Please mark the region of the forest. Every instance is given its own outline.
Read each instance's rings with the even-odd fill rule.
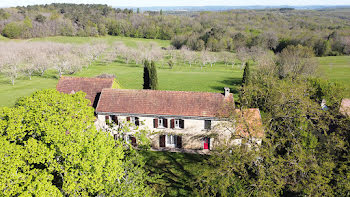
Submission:
[[[299,10],[289,9],[237,10],[214,12],[158,12],[115,8],[105,5],[50,4],[0,9],[0,128],[0,196],[223,196],[350,196],[350,116],[340,110],[342,101],[350,96],[350,84],[348,79],[350,71],[350,9]],[[85,93],[63,94],[54,89],[61,76],[96,77],[114,77],[118,88],[213,92],[222,93],[223,87],[231,87],[237,109],[259,108],[265,134],[261,144],[255,144],[252,135],[240,136],[243,145],[227,144],[218,146],[207,155],[151,151],[148,135],[154,132],[150,130],[139,130],[135,135],[138,145],[137,149],[121,138],[138,126],[126,121],[116,125],[111,121],[101,130],[95,128],[96,118],[94,108],[90,107]],[[233,124],[240,120],[233,109],[225,118]],[[117,138],[107,133],[116,126],[118,131]],[[232,139],[237,137],[233,132]]]
[[[332,56],[350,53],[350,26],[349,22],[350,14],[348,8],[335,9],[313,10],[276,9],[258,10],[236,10],[217,12],[193,12],[181,14],[173,14],[162,11],[158,12],[123,9],[114,8],[105,5],[48,4],[50,5],[36,5],[32,6],[0,9],[0,31],[3,36],[11,38],[26,38],[56,36],[93,36],[110,35],[152,39],[172,40],[172,45],[178,49],[184,46],[192,50],[226,51],[236,51],[242,48],[264,48],[279,52],[289,45],[302,45],[312,48],[317,56]]]

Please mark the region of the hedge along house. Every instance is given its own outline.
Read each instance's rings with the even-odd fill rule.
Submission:
[[[252,109],[246,110],[242,114],[240,110],[234,110],[234,100],[229,88],[225,88],[224,94],[216,93],[175,91],[141,90],[103,89],[96,110],[98,121],[102,124],[109,122],[120,123],[124,121],[129,121],[140,127],[138,129],[147,129],[153,131],[150,135],[151,143],[153,149],[162,150],[209,150],[222,143],[233,143],[238,144],[242,143],[241,138],[250,134],[259,141],[263,136],[260,113],[258,109]],[[229,118],[225,117],[230,111],[238,114],[237,124],[233,124]],[[132,132],[127,134],[127,138],[135,145],[138,143]],[[249,118],[249,121],[239,121],[243,119]],[[250,125],[257,125],[256,129],[250,126]],[[232,140],[232,136],[236,136],[236,138]]]

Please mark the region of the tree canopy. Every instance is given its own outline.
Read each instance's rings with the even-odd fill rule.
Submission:
[[[0,151],[0,191],[7,196],[25,195],[48,196],[95,196],[99,195],[106,196],[131,196],[133,192],[139,195],[150,195],[150,190],[143,184],[146,179],[142,177],[147,175],[138,167],[140,164],[129,158],[130,152],[125,149],[121,140],[114,140],[109,133],[96,130],[94,123],[94,109],[88,105],[90,100],[85,99],[85,93],[80,92],[70,95],[57,92],[56,90],[44,90],[35,93],[31,96],[19,100],[13,108],[0,108],[0,143],[2,147]]]

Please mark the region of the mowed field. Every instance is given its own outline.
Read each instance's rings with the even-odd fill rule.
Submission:
[[[346,89],[345,95],[350,98],[350,56],[331,56],[329,57],[324,57],[318,58],[318,60],[320,64],[321,72],[321,76],[327,79],[338,82],[344,84],[344,85]]]
[[[192,65],[192,67],[184,64],[176,65],[171,69],[166,65],[162,65],[158,62],[157,67],[160,90],[196,91],[213,92],[223,92],[223,87],[230,87],[237,100],[237,94],[240,87],[243,70],[237,64],[233,68],[220,63],[210,66],[204,67],[201,69],[199,65]],[[46,73],[43,77],[35,76],[30,80],[24,76],[17,79],[14,86],[11,85],[10,80],[0,75],[0,107],[5,106],[12,106],[18,98],[29,95],[35,91],[48,88],[55,88],[58,81],[56,72],[53,70]],[[141,89],[143,81],[143,65],[127,64],[120,60],[113,61],[115,62],[107,63],[96,61],[90,66],[72,76],[93,77],[105,73],[114,74],[123,89]],[[326,57],[318,58],[324,78],[344,83],[348,87],[350,87],[350,60],[350,56],[342,56],[338,57]],[[104,37],[93,38],[89,37],[57,37],[39,38],[28,40],[29,42],[42,41],[50,41],[64,43],[74,43],[79,44],[96,42],[101,41],[105,41],[111,44],[115,42],[123,42],[130,47],[136,47],[138,42],[155,42],[161,47],[165,47],[170,45],[170,41],[158,40],[151,40],[135,38],[118,37],[108,36]],[[348,88],[346,95],[350,97],[350,88]],[[6,40],[0,37],[0,41]]]

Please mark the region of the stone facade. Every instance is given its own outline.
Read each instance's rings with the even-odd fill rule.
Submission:
[[[218,143],[214,140],[215,138],[212,131],[217,129],[224,122],[214,118],[185,117],[157,116],[147,116],[133,115],[133,116],[117,114],[98,114],[98,120],[100,127],[106,125],[106,120],[111,121],[117,117],[118,122],[133,121],[135,119],[131,117],[137,117],[139,122],[138,129],[144,129],[150,131],[149,137],[151,141],[152,148],[157,149],[171,149],[176,148],[198,150],[208,149],[209,150],[214,148]],[[158,119],[163,119],[163,126],[158,126],[158,128],[155,128],[154,121]],[[175,120],[183,120],[183,128],[177,127],[176,126]],[[162,135],[165,135],[165,147],[160,147],[161,145],[160,139]],[[181,145],[176,143],[177,139],[172,136],[177,136],[181,137]],[[229,132],[227,129],[225,137],[229,137]],[[210,122],[210,129],[204,127],[208,126],[208,122]],[[225,133],[224,129],[222,129],[222,133]],[[130,132],[129,135],[133,135]],[[164,122],[167,121],[167,124]]]

